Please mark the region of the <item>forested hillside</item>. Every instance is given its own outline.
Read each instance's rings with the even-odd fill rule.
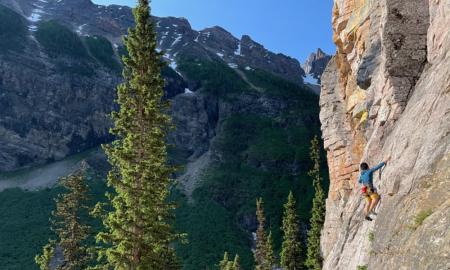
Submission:
[[[310,214],[313,190],[308,172],[312,165],[309,158],[310,140],[319,133],[319,97],[302,82],[304,73],[297,60],[280,54],[274,54],[247,36],[237,39],[220,26],[195,32],[184,18],[155,18],[158,43],[168,65],[162,70],[165,81],[165,96],[172,102],[170,111],[175,128],[169,136],[171,163],[180,166],[176,174],[177,186],[172,189],[171,198],[177,203],[175,229],[187,234],[188,244],[176,246],[184,269],[214,269],[225,251],[240,255],[243,269],[250,269],[253,264],[253,234],[256,230],[255,201],[260,196],[264,200],[268,226],[272,231],[277,255],[281,247],[281,221],[282,209],[290,190],[294,192],[304,238]],[[54,207],[53,199],[61,191],[56,178],[74,171],[84,159],[89,165],[88,181],[94,201],[104,199],[106,173],[109,167],[98,146],[113,140],[107,129],[112,125],[108,114],[114,109],[115,87],[121,80],[120,74],[121,66],[120,56],[127,53],[120,39],[132,22],[131,9],[118,6],[97,6],[88,1],[47,1],[41,8],[45,13],[36,12],[36,2],[28,1],[0,1],[0,92],[1,115],[0,122],[1,155],[0,160],[0,223],[0,269],[36,269],[34,258],[51,234],[48,219]],[[42,14],[36,20],[30,20],[31,14]],[[98,228],[99,221],[88,221]]]

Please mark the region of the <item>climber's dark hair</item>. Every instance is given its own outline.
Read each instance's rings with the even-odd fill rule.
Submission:
[[[363,170],[368,170],[369,168],[368,164],[364,162],[360,164],[360,169]]]

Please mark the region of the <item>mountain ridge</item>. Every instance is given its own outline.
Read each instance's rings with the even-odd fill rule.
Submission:
[[[44,21],[54,19],[68,26],[80,35],[98,35],[106,37],[113,44],[122,46],[122,37],[133,24],[132,9],[126,6],[114,5],[105,6],[94,4],[90,1],[40,0],[2,0],[1,3],[12,8],[29,19],[29,28],[40,21]],[[275,54],[266,49],[260,44],[254,41],[247,35],[243,35],[241,39],[234,37],[230,32],[219,26],[209,27],[198,31],[193,30],[187,18],[167,17],[154,17],[156,22],[156,30],[158,34],[160,49],[166,51],[174,51],[171,55],[175,54],[179,47],[171,48],[179,43],[172,44],[177,38],[178,33],[175,28],[179,27],[183,35],[181,42],[187,42],[191,43],[200,37],[200,43],[205,43],[210,36],[209,31],[220,29],[222,31],[213,31],[219,40],[225,39],[223,33],[229,36],[227,43],[221,45],[220,49],[226,49],[227,57],[230,61],[234,59],[239,64],[254,64],[256,68],[262,68],[297,83],[301,84],[304,73],[298,60],[280,53]],[[247,46],[244,50],[250,47],[258,49],[257,54],[247,49],[247,53],[252,53],[253,59],[249,59],[244,55],[230,53],[238,50],[240,42],[244,42]],[[270,65],[261,60],[248,62],[258,57],[267,58],[268,62],[274,62]],[[220,51],[206,43],[204,45],[216,53]],[[282,68],[273,70],[271,66],[276,67],[283,64]],[[193,43],[188,45],[196,47]]]
[[[106,7],[94,4],[90,1],[26,0],[1,0],[0,4],[11,7],[21,14],[21,24],[24,28],[19,46],[3,49],[7,51],[0,55],[4,70],[11,70],[4,74],[0,88],[5,88],[3,104],[5,108],[26,108],[30,113],[20,112],[20,122],[7,109],[3,116],[4,127],[11,126],[4,130],[6,145],[0,147],[5,156],[0,158],[0,169],[9,171],[34,164],[39,164],[61,159],[68,155],[82,151],[111,139],[108,133],[109,120],[107,114],[112,108],[113,90],[121,79],[118,72],[119,66],[119,56],[123,53],[122,36],[132,24],[131,8],[115,5]],[[178,67],[181,62],[194,60],[223,62],[244,80],[249,82],[244,73],[259,70],[266,71],[298,85],[302,86],[304,73],[298,61],[285,55],[272,53],[246,35],[239,39],[221,27],[208,28],[198,31],[193,30],[185,18],[156,18],[159,49],[165,51],[164,58],[174,72],[166,69],[165,74],[167,79],[166,96],[171,98],[186,92],[193,93],[203,86],[201,82],[192,80],[183,74]],[[33,111],[30,104],[35,103],[36,99],[29,95],[36,91],[42,91],[46,87],[54,90],[37,94],[50,99],[55,95],[62,99],[58,102],[52,101],[43,107],[53,106],[54,117],[45,117],[43,112]],[[87,107],[79,104],[63,113],[56,103],[64,102],[63,99],[69,97],[76,99],[74,88],[78,88],[78,94],[87,97]],[[66,36],[62,38],[74,42],[69,49],[62,50],[52,37],[64,32]],[[60,131],[51,134],[39,129],[41,121],[52,122]],[[28,100],[19,99],[14,89],[19,88],[28,96]],[[75,112],[84,118],[68,119],[66,113]],[[85,92],[87,84],[97,88],[97,94]],[[11,33],[5,40],[15,37],[15,33]],[[68,79],[64,78],[70,73],[75,74]],[[91,113],[92,108],[96,113],[95,118]],[[67,96],[60,96],[60,92],[65,92]],[[18,78],[26,78],[33,77],[22,81]],[[80,114],[79,108],[86,111]],[[105,55],[103,49],[110,52]],[[81,125],[74,122],[86,122]],[[82,55],[75,55],[78,50]],[[49,137],[44,141],[39,138]],[[42,79],[52,77],[53,80]],[[78,38],[71,33],[77,33]],[[36,132],[31,136],[29,132]]]

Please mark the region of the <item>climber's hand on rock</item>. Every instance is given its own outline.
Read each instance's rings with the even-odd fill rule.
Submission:
[[[384,162],[387,164],[390,160],[391,158],[391,156],[387,156],[389,157],[386,157]]]

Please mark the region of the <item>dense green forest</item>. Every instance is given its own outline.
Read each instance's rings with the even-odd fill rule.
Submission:
[[[251,235],[243,225],[244,221],[255,214],[255,198],[260,197],[264,198],[268,229],[272,230],[276,255],[281,249],[281,209],[289,191],[293,189],[297,202],[298,214],[303,224],[308,223],[313,195],[312,179],[306,174],[312,164],[309,160],[309,140],[319,132],[318,125],[307,127],[293,121],[300,115],[315,118],[318,113],[317,97],[304,92],[301,88],[280,80],[265,81],[257,78],[270,78],[257,72],[253,74],[248,72],[255,84],[263,86],[274,94],[284,95],[283,84],[298,90],[298,101],[276,119],[252,114],[234,114],[223,123],[223,129],[214,146],[223,155],[225,162],[217,163],[208,170],[198,189],[194,193],[191,203],[178,189],[173,189],[171,198],[177,203],[175,229],[188,234],[188,244],[177,244],[177,250],[186,270],[193,270],[199,267],[212,267],[221,259],[224,251],[240,255],[243,268],[248,270],[253,264],[253,255],[250,249],[252,243]],[[5,222],[1,224],[0,237],[0,256],[2,264],[14,270],[23,265],[35,270],[33,258],[47,240],[50,233],[48,221],[49,215],[54,206],[53,199],[59,192],[60,188],[55,188],[32,192],[17,190],[6,190],[0,194],[0,214]],[[103,198],[105,187],[103,179],[91,179],[91,187],[96,199]],[[292,166],[297,167],[298,173],[292,174]],[[325,175],[326,166],[322,166]],[[281,81],[282,86],[276,85]]]
[[[5,270],[34,269],[38,269],[34,259],[35,255],[41,252],[43,247],[47,242],[49,238],[54,238],[54,234],[50,229],[50,221],[51,213],[55,208],[55,198],[63,191],[62,187],[58,186],[53,188],[49,188],[37,191],[26,191],[19,189],[10,189],[0,192],[0,234],[0,269]],[[92,208],[98,200],[105,201],[104,194],[107,189],[103,178],[91,173],[87,178],[91,197],[92,197],[90,205]],[[100,222],[85,215],[82,219],[91,224],[97,231],[100,227]]]
[[[285,98],[290,89],[291,98],[294,102],[275,119],[255,114],[234,114],[223,123],[222,131],[216,140],[214,147],[222,154],[224,162],[217,163],[208,170],[198,189],[194,193],[191,203],[178,189],[173,189],[171,198],[177,203],[176,216],[176,229],[187,234],[188,244],[177,244],[177,252],[184,265],[184,270],[192,270],[214,266],[223,256],[223,252],[227,251],[231,254],[240,254],[242,269],[250,269],[253,264],[253,255],[250,249],[252,242],[251,234],[246,230],[244,221],[254,216],[256,197],[263,197],[268,228],[273,232],[275,252],[279,253],[281,246],[281,210],[290,189],[294,192],[297,202],[297,210],[302,224],[306,225],[309,221],[314,188],[307,172],[312,165],[309,159],[309,141],[320,131],[317,124],[308,127],[295,120],[299,117],[317,118],[318,113],[317,96],[308,93],[298,86],[277,78],[272,79],[262,71],[247,71],[248,76],[256,86],[264,87],[269,95],[274,95]],[[4,265],[14,269],[20,266],[26,266],[35,269],[33,258],[48,238],[48,217],[54,206],[53,199],[60,190],[56,188],[32,192],[9,190],[0,193],[0,214],[5,222],[1,224],[0,237],[0,256]],[[103,197],[105,186],[102,179],[91,180],[92,191],[98,199]],[[210,64],[212,69],[221,68],[226,69],[226,73],[212,72],[211,74],[233,74],[233,70],[224,65]],[[220,82],[203,82],[208,86],[212,87]],[[232,100],[236,92],[227,92]],[[326,166],[322,166],[326,178]],[[253,91],[245,87],[245,91]],[[216,78],[212,75],[209,80]],[[207,86],[204,91],[209,91]]]
[[[179,56],[178,68],[188,80],[197,83],[199,93],[225,103],[231,103],[239,100],[240,95],[285,100],[287,105],[274,117],[255,113],[234,112],[224,120],[211,147],[223,158],[210,166],[191,198],[187,198],[181,191],[173,187],[170,198],[176,205],[175,229],[179,232],[187,234],[187,243],[176,245],[178,255],[182,262],[185,270],[216,269],[225,252],[239,255],[242,268],[250,270],[254,264],[251,248],[253,242],[251,232],[255,217],[255,199],[263,197],[266,217],[266,224],[273,234],[275,253],[279,255],[282,238],[282,208],[291,189],[297,202],[297,210],[303,230],[308,226],[314,191],[311,178],[306,174],[312,165],[309,158],[310,139],[320,133],[318,118],[319,112],[318,97],[301,86],[262,70],[239,70],[256,89],[249,84],[237,71],[218,61],[208,61]],[[49,229],[49,216],[55,206],[54,199],[62,190],[61,186],[35,191],[8,189],[0,193],[0,270],[37,269],[33,258],[52,235]],[[64,26],[53,21],[39,23],[36,38],[49,56],[57,60],[66,57],[78,59],[75,65],[68,65],[61,60],[59,68],[62,72],[92,77],[94,68],[99,65],[118,73],[120,66],[111,44],[108,40],[100,36],[80,37]],[[26,24],[19,15],[0,6],[0,48],[2,53],[12,50],[19,50],[26,41]],[[93,199],[91,204],[105,200],[105,170],[89,173],[88,182]],[[182,165],[187,161],[179,156],[175,148],[170,157],[176,163]],[[85,217],[98,231],[101,222]],[[327,180],[325,163],[322,163],[322,174]],[[16,41],[17,47],[5,40]],[[121,46],[119,54],[127,54]],[[173,75],[175,71],[168,69]]]

